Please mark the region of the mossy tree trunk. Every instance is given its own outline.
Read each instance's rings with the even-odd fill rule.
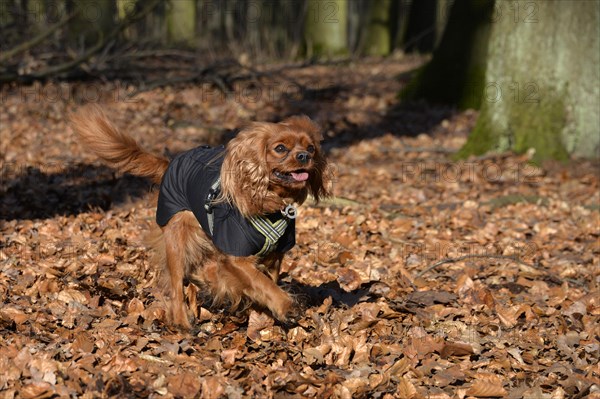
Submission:
[[[538,162],[548,159],[567,159],[570,154],[587,157],[600,157],[600,68],[600,3],[593,1],[556,1],[499,3],[496,7],[495,19],[490,38],[485,90],[479,119],[460,155],[481,154],[491,150],[500,151],[511,150],[521,153],[533,148],[535,152],[534,161]]]
[[[363,45],[362,54],[369,55],[383,56],[389,54],[391,50],[391,10],[392,0],[371,0],[368,24],[366,28],[365,38]]]
[[[348,7],[347,0],[309,0],[307,6],[308,7],[305,25],[305,34],[307,50],[307,55],[311,57],[331,57],[348,54],[347,39],[347,13]]]
[[[471,108],[479,108],[485,75],[486,62],[489,35],[494,7],[494,0],[461,0],[453,2],[443,36],[430,61],[417,72],[415,76],[401,94],[401,98],[411,100],[423,99],[429,102],[454,105],[462,109]]]
[[[178,44],[193,47],[196,35],[196,0],[171,0],[167,8],[167,30],[168,42],[171,44]]]

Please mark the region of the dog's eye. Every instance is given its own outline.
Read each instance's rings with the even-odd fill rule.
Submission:
[[[282,144],[280,144],[275,147],[275,151],[278,153],[284,153],[288,151],[288,149]]]
[[[309,145],[307,148],[307,151],[312,154],[313,153],[315,152],[315,147],[313,145]]]

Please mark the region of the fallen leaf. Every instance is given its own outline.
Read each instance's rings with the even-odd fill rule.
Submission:
[[[256,342],[261,340],[261,331],[274,325],[274,320],[268,315],[264,313],[252,310],[249,317],[248,324],[247,335],[252,341]]]

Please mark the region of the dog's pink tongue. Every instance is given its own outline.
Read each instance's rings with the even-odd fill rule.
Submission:
[[[297,173],[291,172],[291,176],[292,176],[294,180],[299,181],[305,181],[309,178],[309,174],[306,172]]]

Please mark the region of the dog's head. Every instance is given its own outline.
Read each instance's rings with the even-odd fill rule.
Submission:
[[[228,144],[221,174],[222,195],[232,203],[246,216],[250,216],[275,212],[292,202],[302,204],[310,193],[317,201],[330,193],[326,186],[327,164],[319,144],[322,138],[319,127],[306,116],[294,116],[277,123],[256,122],[244,129]]]

